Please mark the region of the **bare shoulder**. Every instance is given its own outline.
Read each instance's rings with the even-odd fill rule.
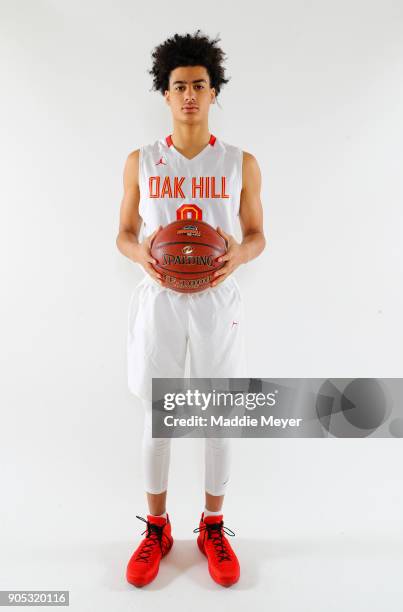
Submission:
[[[243,166],[247,168],[258,168],[259,166],[256,158],[252,153],[245,151],[243,151]]]
[[[136,167],[138,168],[140,149],[137,149],[129,153],[127,157],[126,164],[127,165],[133,168]]]
[[[138,161],[139,157],[140,149],[137,149],[128,154],[128,159],[135,161]]]
[[[243,162],[247,164],[253,163],[257,163],[257,161],[255,157],[252,153],[245,151],[243,151]]]
[[[243,174],[243,181],[244,185],[251,180],[255,181],[260,179],[260,170],[259,165],[255,156],[249,152],[243,151],[243,168],[242,166]]]
[[[133,185],[138,183],[139,167],[139,156],[141,150],[137,149],[128,154],[125,164],[124,171],[124,180],[125,186]]]

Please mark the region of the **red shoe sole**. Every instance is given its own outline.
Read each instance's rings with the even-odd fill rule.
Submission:
[[[159,567],[158,566],[157,570],[153,576],[146,581],[135,579],[137,578],[132,578],[128,575],[126,573],[126,578],[129,583],[134,586],[138,588],[142,588],[144,586],[151,583],[156,577],[158,573],[159,569]]]

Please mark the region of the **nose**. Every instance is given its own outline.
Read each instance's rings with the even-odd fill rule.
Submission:
[[[188,86],[185,91],[185,95],[184,98],[186,103],[194,102],[196,98],[195,97],[195,93],[193,89],[189,86]]]

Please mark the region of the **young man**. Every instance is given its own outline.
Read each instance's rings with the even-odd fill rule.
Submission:
[[[264,248],[263,217],[260,195],[261,178],[258,164],[252,155],[222,141],[209,132],[208,112],[225,83],[223,63],[225,55],[217,45],[219,39],[209,39],[198,31],[192,35],[174,35],[154,50],[152,71],[154,89],[163,94],[172,114],[173,129],[170,135],[131,153],[128,157],[124,172],[124,196],[122,201],[117,246],[124,255],[142,266],[146,274],[133,293],[129,311],[128,361],[129,389],[141,399],[145,410],[145,424],[142,449],[144,471],[149,511],[147,518],[145,536],[129,561],[126,576],[131,585],[144,586],[157,576],[161,558],[168,553],[173,543],[170,520],[166,510],[166,501],[171,439],[152,438],[151,382],[153,377],[183,377],[187,349],[190,353],[190,377],[246,377],[243,367],[242,324],[242,303],[238,286],[232,274],[236,268],[258,256]],[[175,220],[188,219],[205,221],[217,229],[227,242],[228,251],[221,259],[226,263],[216,274],[210,288],[195,294],[178,293],[164,286],[161,275],[154,270],[149,247],[160,228]],[[240,575],[239,562],[225,535],[235,535],[224,527],[222,509],[230,469],[229,438],[205,440],[205,508],[200,520],[197,543],[200,549],[207,557],[210,574],[215,581],[225,586],[235,583]],[[239,244],[233,236],[239,218],[243,239]],[[144,238],[140,241],[140,228]]]

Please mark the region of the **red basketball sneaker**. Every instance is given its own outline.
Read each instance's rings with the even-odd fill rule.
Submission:
[[[131,557],[127,567],[126,575],[128,582],[137,587],[141,587],[151,582],[157,576],[161,559],[169,552],[173,544],[173,539],[171,533],[171,526],[168,514],[166,519],[162,517],[156,517],[151,515],[147,515],[147,521],[142,517],[138,516],[136,517],[147,524],[147,529],[140,535],[147,534]]]
[[[194,529],[194,533],[199,532],[197,543],[200,550],[208,558],[208,567],[211,577],[219,584],[226,587],[230,586],[238,581],[240,576],[240,568],[238,560],[225,535],[235,536],[235,533],[223,525],[223,515],[215,516],[208,516],[204,519],[204,513],[202,513],[199,528]]]

